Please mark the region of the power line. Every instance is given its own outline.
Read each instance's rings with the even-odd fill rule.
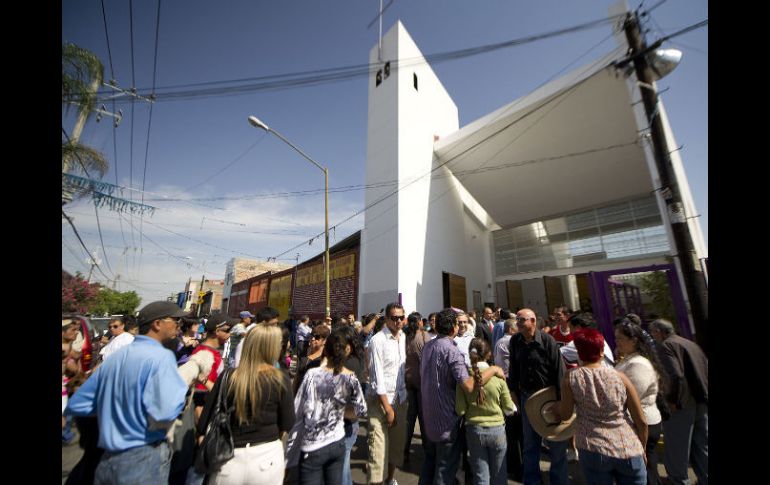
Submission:
[[[116,274],[114,270],[110,267],[109,261],[106,250],[104,246],[103,238],[99,219],[97,203],[94,200],[94,210],[96,218],[99,237],[103,251],[105,259],[105,261],[110,272],[114,275]]]
[[[222,247],[202,241],[196,239],[176,232],[166,228],[156,223],[152,223],[148,221],[148,223],[165,231],[175,235],[192,241],[219,249],[227,251],[235,254],[239,254],[247,256],[258,259],[267,259],[263,256],[257,256],[246,253],[241,251],[237,251]]]
[[[381,67],[381,63],[374,63],[322,69],[255,77],[160,87],[155,90],[155,99],[159,101],[188,99],[230,95],[238,95],[263,90],[276,90],[315,85],[346,80],[371,74]],[[424,63],[436,64],[442,62],[491,52],[497,50],[529,43],[593,28],[609,23],[623,16],[620,14],[612,17],[592,21],[570,27],[498,43],[393,61],[394,67],[407,67]],[[178,90],[178,88],[192,87],[197,89]],[[246,83],[233,86],[225,86],[236,83]],[[201,86],[217,86],[212,88],[206,88]]]
[[[189,262],[186,258],[173,254],[164,247],[157,243],[148,236],[146,234],[142,234],[142,237],[146,238],[149,241],[170,256],[176,259],[184,264],[189,268],[194,268],[204,272],[206,272],[206,269]],[[219,273],[213,273],[218,276],[219,276]]]
[[[143,175],[142,182],[142,191],[141,196],[142,204],[144,204],[144,192],[146,180],[151,129],[153,110],[154,103],[151,102],[149,112],[145,154]],[[150,97],[152,99],[154,97],[157,69],[158,48],[159,40],[160,10],[161,12],[161,0],[158,0],[155,43],[153,69],[152,93]],[[140,244],[139,267],[141,270],[143,250],[143,241],[140,236]],[[140,223],[139,230],[141,235],[143,228],[143,211],[140,215]]]
[[[575,89],[613,63],[609,63],[575,84],[536,107],[492,133],[439,164],[431,170],[391,192],[383,196],[328,229],[334,229],[354,218],[415,183],[425,177],[432,174],[440,168],[444,166],[488,140],[496,136],[522,120],[544,108],[559,99],[572,93]],[[303,242],[275,256],[277,258],[297,249],[307,243],[308,241]],[[309,240],[311,241],[325,233],[321,232]]]
[[[270,235],[285,236],[307,236],[307,233],[292,232],[284,231],[286,232],[257,231],[239,230],[223,228],[206,228],[206,232],[213,231],[230,232],[248,234]],[[163,223],[164,226],[201,230],[199,226],[169,223]],[[89,214],[72,211],[70,211],[70,214],[89,216],[91,215]],[[114,220],[119,218],[106,216],[106,218]],[[128,246],[125,242],[124,240],[124,246]]]
[[[69,216],[65,213],[62,208],[62,214],[68,222],[72,228],[79,242],[91,259],[92,263],[107,280],[111,279],[104,273],[99,265],[93,257],[85,244],[79,234],[74,224]]]
[[[106,17],[106,12],[104,4],[104,0],[101,0],[102,13],[106,39],[107,48],[110,68],[111,79],[115,79],[113,65],[111,50]]]
[[[194,185],[187,188],[188,191],[192,190],[206,183],[225,171],[241,159],[247,154],[255,147],[268,135],[265,131],[259,138],[242,153],[233,160],[213,174],[207,178],[200,182]]]
[[[135,110],[135,96],[130,96],[131,110],[130,144],[130,171],[129,184],[132,189],[133,187],[133,164],[134,132]],[[131,83],[132,90],[134,90],[136,85],[135,79],[134,50],[133,23],[133,0],[129,0],[130,42],[131,74],[132,85]],[[132,245],[136,246],[134,234],[133,213],[130,216]],[[134,272],[137,272],[136,263],[136,256],[134,252],[133,259]],[[133,201],[131,195],[129,200]],[[141,241],[141,231],[140,233],[140,243]]]
[[[83,263],[79,255],[76,254],[76,253],[65,240],[66,239],[62,238],[62,243],[79,264],[83,265],[83,267],[87,272],[89,269],[85,263]]]

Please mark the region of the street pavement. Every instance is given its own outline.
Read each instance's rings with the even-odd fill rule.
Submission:
[[[399,485],[417,485],[423,457],[419,429],[419,423],[417,423],[411,446],[410,462],[401,469],[397,469],[395,477]],[[351,472],[354,484],[359,485],[366,484],[365,466],[367,455],[366,432],[365,420],[362,420],[357,441],[352,450],[351,457]],[[66,477],[80,459],[83,453],[77,443],[79,437],[76,431],[76,438],[70,445],[62,446],[62,485],[66,481]],[[569,473],[570,483],[574,485],[588,485],[578,463],[569,463]],[[541,461],[542,479],[544,485],[549,484],[548,471],[550,464],[545,453]],[[665,469],[663,463],[662,446],[659,445],[659,472],[662,478],[666,477]],[[457,475],[458,483],[465,484],[463,471],[459,470]],[[690,467],[689,474],[691,481],[695,483],[695,475]],[[522,483],[508,479],[508,485],[518,485]]]

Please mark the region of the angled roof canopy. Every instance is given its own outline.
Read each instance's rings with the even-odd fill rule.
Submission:
[[[632,103],[626,81],[614,68],[604,68],[619,54],[611,53],[591,65],[582,67],[495,111],[467,125],[434,145],[436,164],[445,164],[499,226],[509,227],[618,200],[649,193],[653,187],[634,115]]]

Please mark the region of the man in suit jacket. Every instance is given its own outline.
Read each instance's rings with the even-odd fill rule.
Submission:
[[[483,313],[483,318],[476,326],[475,337],[482,338],[487,341],[490,349],[494,349],[493,342],[493,332],[495,321],[493,308],[485,307]]]
[[[659,319],[650,323],[650,333],[658,345],[658,353],[662,364],[669,375],[670,383],[666,398],[672,411],[670,418],[662,423],[666,441],[665,452],[665,467],[671,483],[686,485],[690,484],[687,470],[690,459],[699,484],[708,485],[708,359],[697,344],[675,334],[673,326],[668,320]]]

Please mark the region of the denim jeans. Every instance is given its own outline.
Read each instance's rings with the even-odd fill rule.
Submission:
[[[300,485],[337,485],[341,483],[342,479],[342,470],[345,454],[345,439],[343,438],[317,450],[310,452],[301,452],[299,467]]]
[[[94,481],[94,485],[140,485],[144,484],[153,485],[167,485],[172,453],[168,443],[164,441],[159,444],[142,446],[116,453],[105,452],[96,469]]]
[[[350,457],[352,448],[356,442],[359,429],[359,425],[358,421],[351,423],[345,423],[345,454],[342,472],[342,485],[353,485],[350,464]]]
[[[629,459],[614,458],[598,453],[580,449],[579,452],[579,461],[587,483],[594,485],[613,485],[614,482],[618,485],[646,485],[647,481],[647,477],[646,466],[642,455],[636,456]]]
[[[504,425],[488,427],[470,425],[466,424],[466,437],[470,455],[470,461],[473,478],[472,483],[480,485],[507,485],[507,461],[506,456],[507,446],[505,429]]]
[[[660,479],[657,467],[658,467],[658,461],[657,446],[662,430],[662,423],[658,423],[653,425],[648,425],[648,438],[645,449],[648,460],[646,468],[647,472],[647,485],[660,485]]]
[[[524,478],[523,483],[527,485],[541,484],[540,459],[542,438],[530,425],[526,412],[525,405],[530,395],[522,390],[520,410],[522,414]],[[568,485],[568,471],[566,453],[568,441],[553,441],[545,440],[549,448],[551,464],[549,473],[550,483],[554,485]]]
[[[688,477],[688,462],[692,462],[693,469],[697,477],[699,485],[708,485],[708,404],[696,404],[673,412],[668,420],[663,422],[663,428],[665,444],[664,463],[670,482],[677,485],[687,485],[691,483]]]
[[[68,414],[65,417],[65,426],[62,430],[62,443],[66,445],[71,443],[75,436],[74,432],[72,428],[73,419],[72,415]]]
[[[451,432],[449,439],[447,441],[438,443],[430,441],[426,435],[424,435],[425,451],[425,456],[420,475],[418,485],[453,485],[460,460],[460,452],[462,444],[459,436],[460,420],[458,420]]]

